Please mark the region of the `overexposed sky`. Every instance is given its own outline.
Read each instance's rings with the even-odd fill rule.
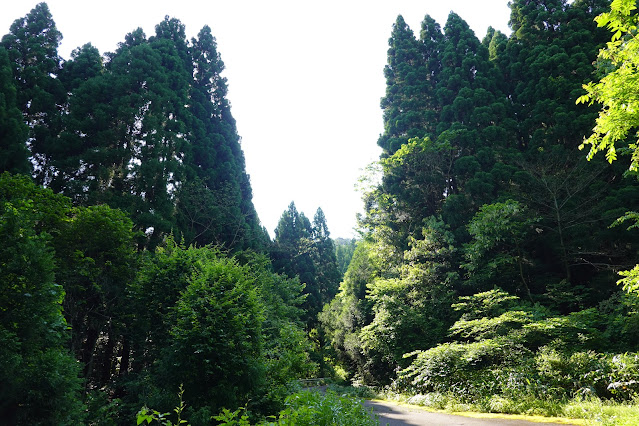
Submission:
[[[489,25],[508,34],[509,9],[506,0],[420,0],[325,0],[321,1],[209,0],[127,0],[94,1],[90,0],[48,0],[48,4],[58,29],[64,36],[59,52],[66,60],[74,49],[90,41],[102,53],[114,50],[127,33],[140,26],[148,36],[154,35],[154,26],[167,15],[180,19],[185,25],[188,38],[195,36],[204,25],[209,25],[218,43],[218,49],[226,66],[225,76],[228,80],[230,101],[240,135],[253,190],[253,201],[261,221],[272,236],[278,220],[291,201],[311,219],[319,206],[324,210],[332,237],[353,237],[356,213],[362,209],[360,194],[355,191],[355,185],[365,166],[380,156],[376,141],[383,129],[382,114],[379,103],[385,91],[383,72],[392,24],[400,13],[417,35],[424,16],[428,13],[443,27],[451,9],[465,19],[481,40]],[[6,34],[15,19],[26,15],[39,1],[35,0],[0,0],[0,36]]]

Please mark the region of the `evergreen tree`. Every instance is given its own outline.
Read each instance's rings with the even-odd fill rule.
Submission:
[[[69,94],[68,113],[63,118],[64,129],[60,135],[58,149],[50,155],[52,167],[57,171],[49,185],[54,191],[63,193],[79,203],[88,203],[88,192],[94,193],[105,187],[105,181],[113,170],[106,170],[105,157],[112,156],[115,141],[109,140],[106,145],[104,132],[111,123],[107,121],[112,115],[104,110],[109,107],[102,103],[113,100],[106,97],[106,93],[110,88],[105,83],[103,61],[97,48],[87,44],[72,52],[70,60],[65,62],[60,74],[60,79]],[[111,133],[105,138],[110,139],[115,136]],[[99,200],[100,196],[94,196],[93,200]]]
[[[282,273],[292,278],[297,276],[305,286],[304,292],[307,296],[304,307],[307,312],[307,321],[311,321],[321,301],[320,290],[315,280],[316,272],[312,254],[312,243],[311,236],[312,230],[310,221],[303,214],[298,212],[293,201],[282,215],[275,230],[275,236],[272,253],[273,263],[276,272]]]
[[[25,17],[16,19],[10,28],[10,33],[3,37],[0,45],[6,49],[13,67],[13,75],[17,91],[17,104],[30,131],[28,143],[31,153],[34,172],[40,183],[47,184],[54,178],[55,171],[51,163],[51,156],[59,147],[57,137],[61,129],[62,112],[66,103],[66,92],[58,77],[61,66],[61,60],[57,51],[62,35],[57,29],[46,3],[39,3]]]
[[[338,267],[334,242],[330,237],[330,233],[327,225],[326,218],[321,208],[318,208],[314,216],[312,227],[312,237],[315,250],[314,251],[316,258],[314,262],[316,265],[316,279],[321,285],[320,294],[321,292],[320,308],[334,298],[337,292],[341,278]]]
[[[421,49],[422,48],[426,66],[427,78],[427,82],[422,86],[422,90],[427,99],[427,106],[424,112],[424,124],[426,131],[426,135],[432,138],[436,136],[437,130],[438,119],[441,112],[441,104],[437,99],[436,90],[440,80],[443,65],[441,57],[444,37],[440,25],[431,17],[427,14],[421,24],[421,28],[419,40]]]
[[[56,50],[61,38],[45,3],[41,3],[26,17],[15,21],[2,43],[14,65],[11,71],[17,95],[16,103],[27,126],[6,126],[11,135],[3,136],[3,143],[22,172],[28,171],[25,156],[27,145],[38,181],[68,196],[81,205],[104,203],[129,213],[138,229],[147,234],[140,242],[141,246],[155,247],[170,231],[190,242],[202,245],[213,243],[235,250],[251,248],[263,251],[268,241],[267,233],[261,228],[251,199],[252,193],[235,124],[226,95],[226,80],[220,75],[224,67],[209,27],[204,27],[196,39],[187,42],[184,26],[179,20],[166,17],[156,28],[155,35],[148,39],[140,28],[127,35],[116,51],[102,58],[98,50],[88,44],[74,51],[71,59],[62,66]],[[17,117],[10,104],[13,96],[8,80],[3,86],[7,113]],[[21,143],[19,131],[32,130]],[[7,78],[7,67],[3,65],[3,80]]]
[[[424,92],[423,87],[430,84],[429,74],[424,56],[424,50],[415,37],[413,32],[408,26],[400,14],[394,24],[391,36],[389,40],[388,63],[384,70],[387,83],[386,95],[381,102],[381,106],[384,111],[384,119],[385,129],[378,141],[378,145],[382,147],[385,153],[392,154],[404,143],[412,137],[423,137],[427,116],[426,111],[429,99],[428,94]]]
[[[264,249],[267,239],[260,226],[252,201],[252,194],[236,127],[227,98],[227,81],[221,74],[225,67],[217,50],[216,41],[209,27],[205,26],[191,42],[190,49],[194,65],[193,80],[190,90],[190,110],[192,114],[190,129],[190,145],[186,147],[184,163],[189,182],[178,195],[179,227],[187,241],[207,244],[212,242],[236,249],[247,248]]]
[[[569,5],[565,0],[547,1],[514,1],[511,6],[510,24],[513,30],[507,49],[509,64],[504,73],[512,83],[511,91],[514,111],[518,121],[519,146],[523,149],[545,147],[559,143],[571,149],[577,146],[592,126],[592,115],[573,102],[579,95],[582,84],[590,78],[592,63],[595,59],[598,47],[605,42],[605,34],[596,28],[593,19],[606,5],[607,1],[578,1]]]
[[[28,159],[29,155],[26,143],[28,136],[28,129],[23,120],[22,114],[20,110],[17,106],[17,92],[14,81],[13,73],[7,52],[4,48],[0,46],[0,152],[2,152],[2,156],[0,160],[0,173],[6,171],[14,173],[22,173],[26,174],[30,173],[30,165]]]
[[[298,213],[293,201],[282,215],[275,231],[275,238],[272,251],[273,265],[276,271],[285,274],[290,277],[298,277],[305,286],[304,293],[306,297],[304,307],[306,311],[306,320],[309,330],[317,324],[317,314],[321,311],[323,306],[331,300],[337,292],[341,277],[339,271],[333,242],[330,238],[325,216],[322,210],[318,208],[312,224],[303,213]]]
[[[421,92],[413,98],[426,100],[429,123],[415,124],[427,137],[405,138],[395,147],[379,143],[384,149],[378,167],[381,179],[364,194],[366,213],[360,220],[366,242],[351,262],[338,296],[320,316],[341,362],[362,380],[387,382],[406,351],[433,346],[446,339],[445,329],[432,330],[436,337],[430,342],[409,327],[429,308],[440,307],[427,314],[445,321],[455,316],[445,305],[458,295],[470,294],[499,286],[534,303],[569,314],[596,306],[602,300],[615,297],[614,270],[632,264],[634,245],[631,235],[623,236],[609,224],[639,201],[635,179],[618,179],[619,168],[581,162],[575,150],[594,122],[592,114],[574,103],[603,37],[591,21],[604,2],[594,1],[513,1],[511,23],[514,33],[509,37],[491,28],[481,43],[458,15],[451,13],[442,33],[430,18],[423,20],[421,40],[424,62],[403,62],[399,68],[397,50],[391,49],[385,74],[401,68],[404,76],[427,69],[428,85],[410,87]],[[446,244],[432,253],[448,253],[447,260],[436,265],[424,257],[413,256],[416,241],[432,239],[434,228],[447,235]],[[442,286],[419,287],[406,271],[434,273]],[[399,121],[390,112],[418,110],[422,107],[407,103],[395,110],[383,103],[386,131]],[[388,78],[387,101],[400,99],[389,94],[401,93],[396,79]],[[406,31],[400,32],[395,25],[391,45],[398,40],[411,40]],[[433,300],[445,297],[449,297],[441,307]],[[417,344],[404,346],[406,337]],[[379,141],[388,144],[391,139],[382,137]]]

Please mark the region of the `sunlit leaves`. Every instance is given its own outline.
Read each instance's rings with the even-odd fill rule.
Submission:
[[[583,86],[587,93],[576,100],[577,103],[600,103],[602,107],[592,134],[580,145],[580,149],[590,146],[587,158],[592,159],[597,152],[604,151],[607,161],[612,162],[617,159],[617,142],[624,142],[629,138],[633,139],[633,134],[639,123],[639,74],[637,70],[639,66],[639,41],[636,36],[638,15],[632,14],[636,7],[635,2],[631,0],[616,0],[611,3],[611,11],[595,18],[599,26],[605,26],[613,32],[611,40],[599,54],[599,65],[606,74],[598,83],[591,82]],[[627,147],[631,156],[629,170],[636,171],[639,166],[639,155],[636,142],[629,141]],[[621,152],[627,152],[625,146]]]

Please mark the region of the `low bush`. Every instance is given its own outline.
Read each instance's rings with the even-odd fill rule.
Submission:
[[[291,394],[285,401],[286,408],[280,412],[278,416],[271,416],[273,420],[255,424],[261,426],[327,426],[331,425],[340,426],[377,426],[379,423],[376,416],[362,404],[362,400],[338,394],[331,390],[324,392],[307,390]],[[177,418],[174,424],[172,420],[172,413],[162,413],[144,406],[137,414],[137,424],[159,423],[161,425],[168,426],[184,424],[188,426],[189,423],[181,418],[185,407],[182,397],[183,390],[179,395],[180,401],[179,406],[174,409]],[[215,421],[218,426],[251,426],[251,419],[245,408],[240,408],[234,411],[225,408],[217,415],[213,416],[209,415],[207,419],[198,419],[206,422]]]
[[[523,348],[511,345],[501,339],[488,339],[480,342],[464,343],[448,343],[440,345],[426,351],[410,354],[416,356],[410,366],[400,372],[393,386],[400,391],[407,391],[413,393],[426,393],[437,392],[442,393],[453,392],[464,401],[500,392],[500,370],[516,363],[515,359],[522,359],[529,355],[528,351]]]

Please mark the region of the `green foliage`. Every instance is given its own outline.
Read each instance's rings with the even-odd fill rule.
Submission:
[[[8,224],[16,224],[26,244],[5,246],[7,255],[15,256],[16,268],[34,288],[21,292],[40,301],[42,305],[16,305],[8,300],[3,305],[14,327],[24,327],[25,337],[10,328],[2,331],[5,372],[21,379],[23,384],[47,393],[56,410],[47,412],[48,402],[40,401],[38,409],[24,415],[7,396],[7,415],[37,421],[42,412],[63,424],[80,416],[78,366],[89,396],[90,417],[100,424],[115,424],[130,416],[144,403],[161,408],[156,417],[176,405],[170,396],[179,383],[184,383],[195,392],[186,396],[193,404],[183,409],[194,425],[204,422],[224,404],[231,406],[251,400],[252,408],[264,413],[272,413],[281,409],[294,380],[315,374],[316,366],[309,358],[311,348],[302,326],[303,285],[297,280],[273,273],[268,257],[252,252],[238,253],[238,259],[229,258],[218,249],[179,246],[171,238],[154,252],[137,253],[132,221],[122,212],[102,206],[72,208],[68,199],[36,186],[28,177],[5,174],[0,177],[0,193]],[[36,374],[22,365],[20,350],[46,368],[50,376]],[[17,385],[6,388],[27,407],[42,396],[31,390],[29,397],[24,396]],[[62,349],[66,343],[67,323],[71,326],[71,346],[79,363]],[[51,348],[32,355],[25,339],[34,347]],[[7,287],[0,297],[13,297]],[[56,379],[56,392],[47,381]],[[31,262],[31,267],[18,263],[20,259]],[[54,270],[60,285],[52,283]],[[53,317],[39,321],[44,312]],[[27,377],[40,377],[37,385]],[[14,275],[13,267],[1,270]],[[49,343],[38,343],[35,336]],[[20,368],[24,376],[14,373]]]
[[[17,91],[13,79],[13,72],[10,65],[9,57],[5,48],[0,46],[0,152],[3,152],[3,157],[0,161],[0,173],[7,171],[14,173],[27,173],[31,170],[28,161],[28,151],[26,145],[26,141],[28,133],[28,128],[22,120],[22,115],[17,103]]]
[[[360,400],[341,396],[329,390],[324,394],[313,391],[304,391],[289,396],[286,401],[287,408],[281,411],[277,420],[268,425],[333,425],[356,426],[377,425],[378,422]]]
[[[102,387],[115,368],[112,361],[114,357],[121,356],[117,348],[126,333],[129,317],[133,315],[126,297],[129,287],[135,276],[136,264],[135,236],[132,222],[123,212],[104,206],[70,209],[68,219],[59,230],[60,234],[54,240],[58,261],[57,277],[67,293],[63,304],[66,318],[72,329],[71,347],[83,368],[83,375],[88,387]],[[119,367],[127,370],[127,364]]]
[[[285,407],[277,416],[269,416],[275,420],[256,423],[263,426],[288,425],[327,425],[360,426],[377,425],[378,421],[368,409],[364,407],[360,399],[338,394],[331,390],[325,392],[311,391],[303,391],[291,394],[286,398]],[[156,421],[160,424],[169,426],[188,423],[180,418],[185,405],[181,399],[182,389],[180,387],[180,405],[174,409],[177,415],[176,424],[170,420],[171,413],[164,413],[144,407],[137,413],[137,424],[149,424]],[[250,418],[245,406],[233,411],[224,407],[217,415],[210,416],[210,420],[215,420],[217,425],[234,426],[251,426]]]
[[[174,410],[177,417],[175,423],[172,423],[170,419],[169,420],[170,413],[161,413],[155,410],[152,410],[145,406],[137,413],[137,425],[145,423],[149,424],[156,420],[160,425],[173,426],[174,424],[177,426],[184,424],[188,425],[187,421],[181,418],[183,412],[186,405],[183,399],[184,390],[183,385],[180,385],[178,394],[179,400],[179,405]]]
[[[405,355],[414,358],[411,364],[401,371],[393,385],[394,389],[413,393],[454,396],[463,402],[479,404],[481,410],[505,412],[521,412],[525,409],[550,415],[561,415],[561,406],[551,405],[544,407],[543,401],[550,399],[564,401],[577,396],[590,396],[627,400],[635,397],[638,382],[637,355],[594,352],[604,345],[600,330],[604,323],[598,311],[593,308],[563,316],[551,316],[551,312],[539,306],[529,306],[501,290],[495,290],[461,298],[454,308],[463,314],[450,329],[450,334],[457,342],[440,344],[426,351],[418,351]],[[448,407],[444,397],[440,402],[427,403]]]
[[[429,101],[429,94],[426,90],[429,70],[420,44],[415,38],[414,34],[400,14],[395,22],[389,39],[388,62],[384,69],[387,85],[386,95],[382,100],[381,105],[384,110],[385,125],[384,134],[380,136],[378,143],[387,154],[392,154],[402,146],[409,138],[425,136],[423,126],[426,122],[426,112],[432,108]]]
[[[217,415],[212,417],[212,419],[217,421],[219,425],[232,426],[250,426],[249,417],[241,408],[233,412],[225,408],[221,413]]]
[[[60,106],[66,104],[67,93],[58,77],[62,60],[56,51],[63,36],[58,30],[46,3],[38,3],[25,17],[14,20],[10,28],[10,32],[2,37],[0,44],[7,52],[13,68],[13,77],[16,89],[17,108],[22,112],[23,119],[28,128],[29,146],[32,158],[36,165],[33,169],[40,183],[47,184],[56,178],[50,156],[60,145],[57,138],[62,128]],[[24,148],[13,147],[14,155],[24,155]],[[21,170],[16,171],[25,172],[24,165],[19,158],[15,158]],[[21,141],[26,144],[26,140]]]
[[[198,265],[175,306],[175,322],[170,331],[169,347],[164,348],[163,367],[167,385],[184,383],[187,399],[197,406],[213,404],[213,409],[225,406],[236,406],[241,401],[246,399],[253,389],[261,383],[264,373],[261,358],[263,354],[263,344],[261,326],[263,319],[258,295],[247,270],[231,259],[217,258]]]
[[[340,291],[332,301],[326,305],[320,314],[319,319],[329,341],[336,354],[336,362],[347,369],[352,375],[354,371],[362,378],[368,374],[361,350],[361,343],[358,332],[372,314],[370,301],[365,298],[367,282],[371,282],[380,271],[379,265],[374,261],[370,243],[363,241],[358,244],[343,281],[340,285]]]
[[[401,371],[394,385],[400,389],[408,389],[418,393],[433,392],[445,393],[451,392],[459,396],[464,402],[482,395],[495,393],[499,384],[496,376],[497,372],[489,367],[496,365],[508,365],[514,363],[516,359],[528,355],[526,350],[510,343],[504,339],[485,339],[479,342],[465,343],[446,343],[425,351],[415,352],[406,356],[416,356],[410,366]]]
[[[357,239],[351,239],[349,240],[341,238],[334,240],[336,258],[341,276],[343,277],[346,272],[351,261],[357,245]]]
[[[599,52],[600,66],[606,74],[596,83],[590,83],[583,86],[587,93],[577,98],[577,103],[599,103],[603,105],[591,136],[584,140],[580,148],[591,145],[587,158],[591,160],[598,151],[606,151],[606,159],[611,162],[617,159],[616,143],[625,141],[631,130],[637,126],[639,118],[636,114],[637,107],[634,94],[639,90],[635,76],[639,58],[639,43],[636,39],[637,24],[636,3],[630,0],[614,0],[610,6],[610,12],[603,13],[595,19],[599,27],[607,27],[613,34],[610,42]],[[636,143],[630,142],[628,146],[631,155],[630,170],[637,171],[639,156]]]
[[[275,238],[271,254],[275,270],[286,275],[291,278],[298,277],[301,282],[305,284],[304,292],[306,296],[304,307],[306,314],[305,321],[309,330],[317,326],[317,314],[321,311],[323,306],[333,298],[337,292],[341,276],[338,266],[334,243],[329,237],[330,235],[323,211],[319,207],[316,213],[312,224],[304,214],[297,211],[293,201],[282,215],[275,231]]]
[[[311,341],[304,331],[302,320],[305,312],[301,309],[304,299],[303,291],[304,285],[296,279],[290,279],[285,276],[271,272],[270,262],[266,256],[249,252],[238,253],[238,258],[249,267],[251,275],[255,281],[259,296],[263,306],[264,318],[262,325],[262,331],[264,338],[264,359],[266,380],[262,392],[262,400],[254,401],[261,411],[271,413],[281,409],[285,398],[296,388],[296,379],[314,377],[318,372],[318,365],[311,358],[314,349]]]
[[[252,194],[235,124],[226,95],[226,80],[219,75],[225,69],[209,27],[205,27],[189,43],[182,22],[167,17],[155,27],[155,35],[147,37],[140,28],[127,35],[116,51],[102,57],[96,48],[87,44],[73,51],[71,59],[63,62],[56,51],[62,36],[57,29],[47,5],[41,2],[26,16],[15,21],[0,43],[0,120],[3,124],[0,145],[3,152],[0,170],[29,173],[31,161],[38,182],[66,195],[81,205],[105,204],[128,212],[137,230],[145,232],[139,243],[153,249],[171,232],[190,243],[201,245],[214,243],[232,250],[251,248],[264,251],[268,238],[260,225],[251,200]]]
[[[24,177],[13,177],[5,172],[0,179],[0,233],[3,243],[0,253],[0,281],[2,285],[0,296],[0,381],[3,385],[0,391],[0,415],[7,423],[56,424],[76,424],[82,420],[83,408],[80,398],[80,386],[78,366],[67,349],[67,324],[62,313],[63,287],[55,282],[55,254],[51,247],[51,235],[41,230],[38,224],[45,216],[38,213],[39,201],[56,199],[51,192],[43,189],[39,190]],[[21,185],[27,190],[24,194],[16,193],[11,194],[7,189],[19,189]],[[31,200],[30,193],[41,195]]]
[[[639,42],[636,37],[638,17],[635,11],[637,7],[635,2],[630,0],[615,0],[610,5],[610,11],[601,14],[595,18],[598,26],[608,28],[613,34],[610,41],[599,52],[599,69],[605,75],[596,83],[591,82],[583,86],[587,93],[577,98],[576,103],[601,103],[602,107],[591,135],[580,146],[580,150],[590,144],[590,149],[587,157],[590,161],[598,151],[605,151],[607,160],[611,163],[617,159],[616,143],[629,141],[621,151],[630,155],[629,171],[637,172],[639,164],[639,151],[637,143],[631,140],[630,133],[639,124],[638,107],[635,95],[639,88],[636,76],[636,70],[639,63]],[[639,285],[639,266],[619,273],[623,277],[618,282],[628,291],[636,291]],[[628,218],[633,213],[627,213],[623,220]]]
[[[562,353],[550,348],[542,348],[536,356],[535,361],[540,381],[548,387],[547,394],[555,394],[559,397],[569,394],[594,395],[601,397],[613,397],[618,400],[628,400],[636,397],[639,388],[637,378],[639,373],[636,354],[599,354],[592,351],[569,353]]]
[[[519,298],[511,295],[500,289],[496,288],[489,291],[475,294],[471,296],[460,296],[455,304],[451,307],[462,314],[461,320],[479,319],[488,316],[496,316],[517,305]]]
[[[410,249],[404,252],[405,262],[396,277],[375,279],[369,284],[366,296],[372,318],[368,324],[362,327],[357,338],[362,352],[367,359],[367,373],[362,377],[367,381],[382,383],[387,380],[389,373],[403,363],[402,354],[430,347],[438,343],[444,337],[451,320],[450,306],[458,277],[448,269],[455,252],[453,237],[442,222],[432,217],[426,223],[422,231],[422,238],[410,240]]]
[[[482,206],[467,227],[473,240],[464,247],[468,263],[464,265],[471,275],[471,281],[480,281],[474,284],[475,288],[482,288],[481,280],[492,280],[501,275],[500,285],[512,288],[520,288],[528,298],[532,299],[525,268],[530,261],[524,245],[533,231],[533,224],[539,220],[530,216],[525,207],[512,200],[508,200],[503,203],[496,203]],[[518,272],[517,276],[506,278],[508,272]],[[516,282],[508,284],[508,278]]]
[[[250,251],[237,253],[237,258],[230,258],[214,247],[187,248],[169,240],[165,247],[159,247],[155,254],[147,254],[140,268],[140,275],[130,299],[138,313],[133,317],[131,330],[133,367],[143,368],[128,385],[129,392],[140,395],[138,408],[142,402],[164,413],[177,403],[167,396],[182,382],[186,388],[185,398],[191,405],[185,409],[192,424],[206,423],[211,414],[217,412],[223,407],[234,407],[249,402],[251,410],[261,413],[274,413],[281,409],[284,399],[294,388],[295,379],[314,375],[317,367],[309,358],[311,344],[303,331],[301,306],[303,299],[301,282],[272,272],[270,262],[264,255]]]

